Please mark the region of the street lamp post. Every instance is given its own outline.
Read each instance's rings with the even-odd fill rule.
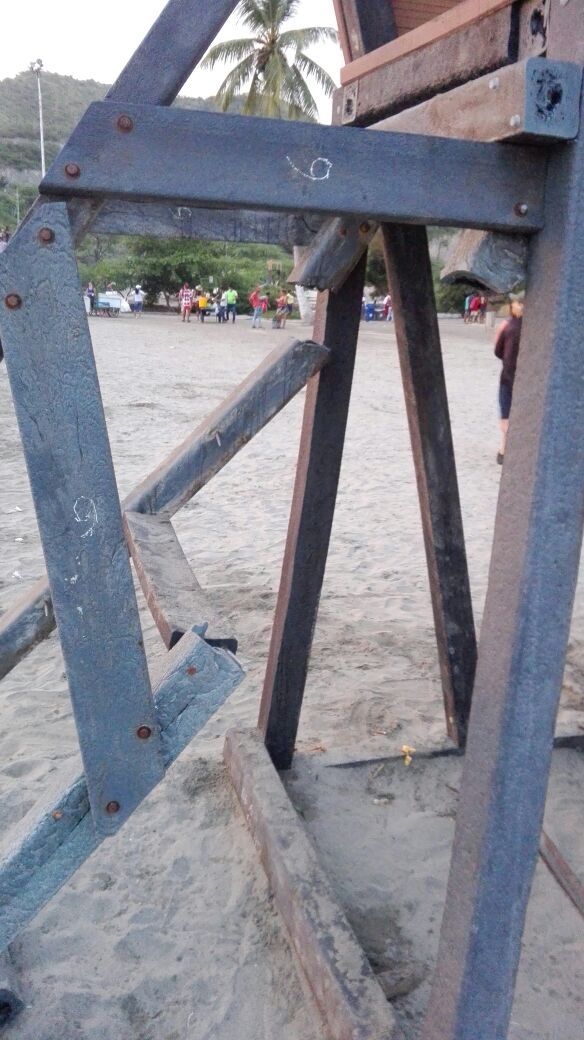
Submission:
[[[38,59],[31,63],[29,67],[31,72],[35,73],[37,77],[39,117],[40,135],[41,167],[41,173],[43,179],[45,175],[45,151],[44,134],[43,111],[42,99],[41,78],[41,72],[43,68],[43,63],[41,59]]]

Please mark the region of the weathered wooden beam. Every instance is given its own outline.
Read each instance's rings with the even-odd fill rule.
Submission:
[[[195,431],[165,459],[163,463],[139,485],[124,502],[124,509],[144,513],[162,513],[170,517],[188,501],[306,385],[307,381],[329,361],[330,353],[327,347],[311,341],[296,341],[273,350],[249,377],[197,427]]]
[[[444,38],[465,27],[476,24],[489,13],[494,13],[511,5],[514,0],[462,0],[455,6],[381,46],[357,56],[341,70],[341,84],[345,86],[385,66],[403,56]]]
[[[554,61],[544,58],[530,58],[479,78],[374,124],[372,129],[393,132],[428,134],[432,136],[463,138],[467,140],[531,142],[574,139],[578,135],[580,120],[580,97],[582,86],[582,67],[574,63]]]
[[[0,850],[0,951],[5,950],[9,943],[52,897],[102,842],[105,835],[96,830],[91,817],[86,779],[77,763],[67,765],[41,803],[34,806],[17,825],[2,834]],[[165,659],[163,672],[154,689],[156,731],[160,736],[163,765],[166,770],[240,683],[244,674],[236,659],[225,651],[210,647],[195,632],[188,632]],[[143,738],[140,743],[145,746],[149,741]]]
[[[236,7],[238,0],[213,0],[213,4],[205,0],[169,0],[161,13],[107,94],[108,99],[113,101],[140,100],[144,103],[155,105],[171,105],[180,90],[215,38],[217,34]]]
[[[528,240],[522,236],[513,236],[467,229],[456,236],[450,247],[441,272],[441,280],[447,283],[466,282],[477,285],[497,294],[509,293],[525,281],[527,272]]]
[[[410,53],[397,58],[387,65],[369,73],[335,92],[333,102],[334,122],[350,125],[369,125],[382,118],[404,110],[437,94],[525,58],[546,53],[546,27],[539,0],[524,0],[489,14],[444,38],[435,40]]]
[[[0,679],[11,671],[14,666],[35,646],[48,636],[55,627],[55,621],[50,591],[45,578],[41,578],[26,595],[0,617]]]
[[[113,833],[163,776],[163,769],[133,581],[123,534],[119,500],[88,325],[65,205],[58,203],[40,206],[29,222],[14,236],[0,259],[0,287],[2,340],[51,589],[95,826],[101,834]],[[153,732],[149,741],[137,738],[138,728],[146,726]]]
[[[502,145],[397,134],[365,134],[358,129],[294,122],[287,124],[284,143],[279,121],[137,105],[117,106],[103,102],[91,105],[41,185],[43,194],[172,201],[230,208],[242,207],[371,217],[382,220],[478,227],[509,231],[535,231],[541,226],[542,179],[546,158],[541,149],[521,145],[511,149]],[[118,129],[117,119],[122,113],[134,127],[126,133]],[[166,162],[172,149],[173,163]],[[262,174],[258,177],[258,155]],[[283,143],[274,149],[274,140]]]
[[[167,649],[171,649],[188,630],[194,630],[210,645],[226,649],[233,653],[237,653],[237,639],[225,633],[225,623],[220,620],[196,578],[185,556],[170,520],[155,516],[126,511],[124,515],[124,526],[128,547],[147,603]]]
[[[439,95],[427,102],[372,125],[369,129],[391,132],[419,133],[447,138],[456,137],[485,141],[530,139],[536,141],[573,139],[577,135],[580,120],[579,101],[582,84],[582,68],[576,64],[532,58]],[[320,289],[338,290],[378,229],[375,222],[336,218],[324,223],[290,277],[291,282]],[[468,230],[457,241],[456,252],[447,260],[447,270],[455,272],[450,280],[457,280],[467,264],[477,263],[477,272],[469,275],[472,280],[503,292],[510,290],[526,276],[523,268],[515,279],[515,271],[526,263],[527,241],[518,237],[515,244],[509,235]]]
[[[366,266],[364,257],[348,278],[342,293],[319,296],[314,333],[331,347],[331,362],[308,383],[297,470],[284,558],[260,709],[259,723],[269,752],[277,768],[288,769],[292,760],[325,569],[338,487],[355,360]]]
[[[546,187],[546,226],[530,248],[527,294],[508,443],[504,462],[480,644],[471,719],[435,980],[423,1033],[424,1040],[490,1040],[507,1034],[526,911],[537,858],[549,775],[553,737],[581,551],[584,516],[584,443],[579,433],[584,423],[584,385],[581,377],[583,304],[581,287],[584,235],[584,138],[581,133],[576,143],[552,152]]]
[[[278,908],[300,968],[320,1013],[327,1040],[399,1040],[401,1034],[393,1011],[376,979],[364,953],[348,922],[297,813],[293,807],[256,730],[228,732],[223,756],[253,840],[257,848]]]
[[[275,244],[289,246],[309,244],[323,221],[319,218],[308,214],[296,215],[258,212],[246,210],[234,211],[207,210],[183,206],[174,206],[162,203],[141,203],[116,200],[105,202],[100,208],[91,225],[91,233],[111,235],[142,235],[168,239],[181,238],[217,241]],[[78,200],[70,200],[70,207]]]
[[[391,289],[394,320],[419,497],[444,701],[447,730],[455,744],[465,746],[477,655],[472,603],[453,444],[426,229],[392,226],[383,226],[383,235],[388,283]]]
[[[123,509],[146,513],[165,513],[169,518],[203,486],[306,385],[307,381],[326,364],[329,358],[328,348],[315,343],[297,341],[275,349],[227,399],[124,500]],[[42,580],[0,619],[0,677],[5,674],[54,628],[49,588]]]
[[[350,49],[357,59],[375,48],[380,39],[388,40],[395,39],[397,32],[391,0],[369,0],[366,13],[356,0],[334,0],[334,6],[343,52],[347,53]]]

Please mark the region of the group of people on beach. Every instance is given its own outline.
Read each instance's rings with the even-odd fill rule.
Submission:
[[[475,323],[484,324],[486,319],[487,305],[487,297],[477,292],[472,292],[465,297],[464,304],[464,323]]]
[[[230,318],[234,324],[237,316],[238,292],[231,287],[224,289],[219,288],[209,295],[200,284],[192,288],[186,281],[178,294],[179,308],[179,313],[183,322],[189,322],[192,314],[202,323],[211,312],[215,317],[218,323],[228,322]]]

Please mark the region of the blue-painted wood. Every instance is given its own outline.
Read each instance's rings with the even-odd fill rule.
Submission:
[[[104,102],[91,105],[41,185],[41,193],[139,200],[165,200],[210,206],[365,216],[381,220],[480,227],[502,230],[533,231],[541,227],[546,151],[533,147],[451,140],[412,134],[372,133],[360,129],[294,122],[286,123],[284,134],[282,121],[128,104],[122,110],[132,121],[134,129],[123,134],[116,125],[123,107]],[[74,166],[80,170],[77,177],[66,174]]]
[[[584,261],[584,134],[575,143],[552,152],[546,187],[546,226],[530,249],[525,307],[510,426],[496,520],[487,594],[481,627],[474,695],[435,981],[422,1034],[424,1040],[490,1040],[507,1037],[526,912],[537,859],[547,790],[554,731],[581,552],[584,518],[584,382],[582,374],[584,311],[582,272]]]
[[[45,794],[42,804],[34,807],[13,831],[4,836],[0,852],[0,950],[4,949],[26,924],[75,872],[103,840],[104,835],[97,833],[92,823],[86,780],[76,763],[65,768],[61,773],[53,791]],[[165,660],[164,672],[155,688],[156,712],[161,733],[163,761],[166,770],[243,679],[244,674],[236,659],[229,653],[209,646],[192,630],[185,635]]]
[[[133,583],[123,532],[119,501],[99,387],[65,204],[43,205],[13,239],[0,258],[0,318],[6,361],[41,535],[95,824],[99,833],[113,833],[164,774]],[[153,735],[147,742],[136,737],[139,726],[150,726]],[[46,228],[55,238],[45,245],[38,236]],[[11,294],[21,300],[20,306],[10,309]]]
[[[238,0],[170,0],[116,81],[106,95],[108,99],[118,101],[140,99],[146,103],[170,106],[195,67],[200,61],[227,19],[236,8]]]

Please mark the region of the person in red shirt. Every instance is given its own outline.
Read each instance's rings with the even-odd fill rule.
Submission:
[[[520,344],[523,310],[523,295],[510,296],[510,316],[499,331],[495,344],[494,352],[496,357],[502,361],[499,389],[500,425],[501,436],[500,449],[497,455],[497,463],[502,465],[504,461],[515,375]]]
[[[257,328],[261,327],[262,305],[259,286],[256,287],[249,296],[249,303],[253,309],[252,328]]]

